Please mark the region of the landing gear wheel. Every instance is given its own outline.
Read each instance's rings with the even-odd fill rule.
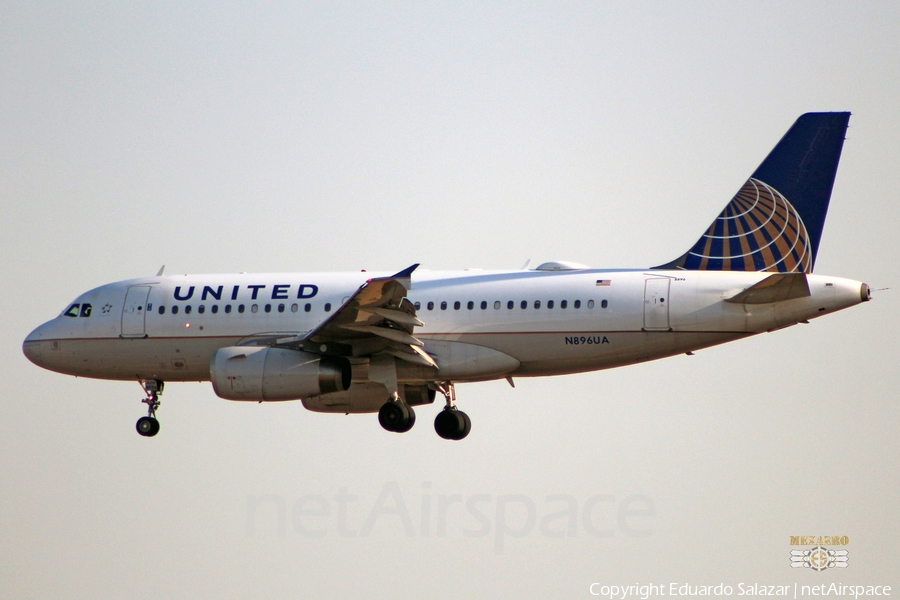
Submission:
[[[469,434],[471,430],[471,420],[467,414],[461,411],[458,411],[462,417],[464,421],[464,426],[461,432],[453,439],[457,440],[461,440],[465,438]]]
[[[383,405],[379,411],[379,422],[385,430],[393,432],[402,433],[410,430],[415,422],[415,414],[411,407],[401,402],[395,401],[388,401]]]
[[[160,426],[158,421],[152,417],[147,416],[139,418],[136,424],[136,429],[139,434],[146,437],[153,437],[159,432]]]
[[[403,433],[407,432],[412,429],[416,421],[416,414],[413,408],[405,405],[408,411],[409,415],[407,420],[407,424],[401,428],[396,430],[399,433]]]
[[[435,430],[438,435],[444,439],[453,440],[461,440],[468,435],[471,429],[471,419],[463,412],[455,409],[445,408],[436,416],[434,424]]]
[[[444,439],[451,439],[461,427],[462,423],[458,416],[458,411],[450,409],[443,409],[436,417],[434,423],[434,427],[437,434]]]
[[[160,427],[159,423],[155,417],[156,410],[159,406],[159,394],[161,394],[164,386],[164,382],[159,380],[144,380],[139,382],[147,396],[141,401],[148,406],[147,416],[139,419],[136,424],[136,429],[139,434],[145,437],[151,437],[156,435],[159,431]]]

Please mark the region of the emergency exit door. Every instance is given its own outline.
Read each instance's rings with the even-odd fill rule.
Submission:
[[[670,329],[669,314],[669,308],[670,302],[669,298],[670,278],[650,278],[645,281],[644,308],[644,331],[666,331]]]

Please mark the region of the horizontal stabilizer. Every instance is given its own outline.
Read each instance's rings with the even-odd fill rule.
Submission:
[[[732,297],[724,300],[729,303],[748,304],[763,304],[779,302],[796,298],[808,297],[811,295],[806,275],[802,273],[785,273],[772,275]]]

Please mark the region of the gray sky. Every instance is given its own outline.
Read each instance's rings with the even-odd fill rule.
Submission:
[[[898,141],[900,137],[900,7],[892,2],[566,3],[227,4],[4,2],[0,30],[0,184],[3,266],[0,449],[0,587],[5,597],[590,597],[590,584],[714,583],[820,584],[900,585],[898,409]],[[578,376],[459,386],[459,402],[473,419],[472,434],[461,444],[440,440],[430,424],[439,406],[420,408],[418,425],[406,435],[387,434],[372,416],[314,415],[298,404],[234,404],[217,398],[208,384],[171,384],[162,399],[160,435],[150,440],[136,435],[133,422],[143,413],[138,384],[77,379],[39,370],[21,355],[21,339],[80,293],[102,283],[155,273],[277,271],[427,268],[518,268],[527,260],[574,260],[599,267],[643,267],[673,259],[692,244],[799,115],[811,110],[853,111],[815,271],[891,288],[866,305],[783,331],[650,364]],[[820,573],[789,567],[790,535],[847,535],[851,567]]]

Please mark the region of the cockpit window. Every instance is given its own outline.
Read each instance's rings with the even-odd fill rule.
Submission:
[[[72,317],[90,317],[92,310],[92,305],[88,303],[81,304],[77,304],[77,303],[70,306],[63,314],[63,316]]]

